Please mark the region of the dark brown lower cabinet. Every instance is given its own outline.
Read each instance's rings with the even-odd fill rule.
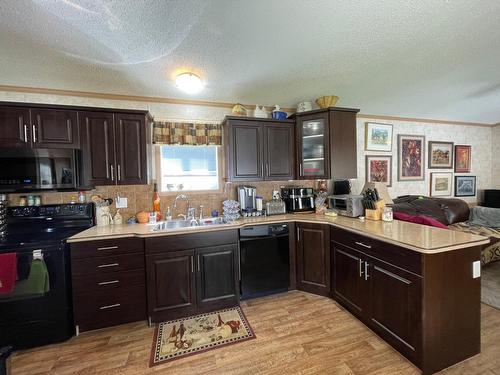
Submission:
[[[333,262],[332,260],[334,277],[333,284],[333,294],[338,300],[342,300],[350,311],[354,314],[359,317],[366,311],[368,306],[369,290],[367,283],[363,279],[364,272],[363,267],[363,261],[359,252],[355,250],[333,242]]]
[[[146,319],[146,287],[143,240],[136,238],[128,239],[105,240],[71,243],[71,259],[74,319],[77,330],[81,332]]]
[[[297,289],[325,296],[330,296],[330,251],[329,244],[330,230],[328,225],[309,223],[296,223],[297,250]]]
[[[196,251],[197,267],[197,302],[198,312],[203,312],[226,306],[232,306],[236,304],[238,300],[238,273],[237,244],[230,244],[199,249]]]
[[[148,313],[151,322],[157,322],[238,305],[239,300],[238,283],[238,261],[237,231],[229,230],[220,232],[200,233],[189,235],[171,236],[146,239],[146,262],[148,305]]]
[[[418,360],[420,341],[419,332],[421,332],[421,277],[366,255],[363,262],[367,265],[363,281],[369,285],[369,300],[368,317],[371,324],[371,328],[389,343],[414,361]]]
[[[196,294],[194,264],[194,250],[184,250],[146,256],[147,280],[148,301],[149,313],[150,317],[161,316],[180,315],[189,316],[196,312]]]
[[[421,253],[348,231],[333,227],[331,231],[332,273],[332,296],[343,306],[418,367],[426,374],[434,373],[468,358],[480,352],[480,277],[474,278],[472,274],[472,264],[480,259],[480,247],[467,248],[433,254]]]

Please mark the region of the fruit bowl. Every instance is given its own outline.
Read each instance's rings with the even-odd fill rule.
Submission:
[[[336,102],[338,101],[339,97],[334,95],[330,95],[332,96],[322,96],[316,99],[316,103],[318,106],[318,107],[322,109],[335,106]]]

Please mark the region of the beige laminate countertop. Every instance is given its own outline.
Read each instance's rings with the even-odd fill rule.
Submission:
[[[226,224],[209,226],[199,226],[171,229],[152,233],[153,224],[128,224],[93,227],[77,234],[67,240],[71,243],[75,242],[132,237],[138,237],[143,238],[147,237],[164,236],[222,230],[235,229],[248,225],[287,222],[303,222],[327,224],[410,249],[422,253],[431,254],[454,250],[461,248],[488,244],[490,240],[486,237],[450,230],[440,229],[422,225],[395,220],[391,222],[375,221],[368,220],[362,221],[358,219],[340,216],[334,217],[327,217],[323,215],[309,214],[288,214],[271,216],[241,219],[235,222]]]

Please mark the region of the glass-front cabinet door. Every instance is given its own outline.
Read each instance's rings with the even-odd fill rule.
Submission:
[[[324,114],[317,114],[316,116],[310,115],[298,119],[298,170],[299,178],[306,179],[320,179],[329,178],[329,136],[328,117]]]

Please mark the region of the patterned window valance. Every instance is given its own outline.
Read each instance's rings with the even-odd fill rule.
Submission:
[[[163,121],[154,121],[153,126],[153,143],[157,144],[178,145],[222,145],[222,128],[221,124],[179,122]]]

